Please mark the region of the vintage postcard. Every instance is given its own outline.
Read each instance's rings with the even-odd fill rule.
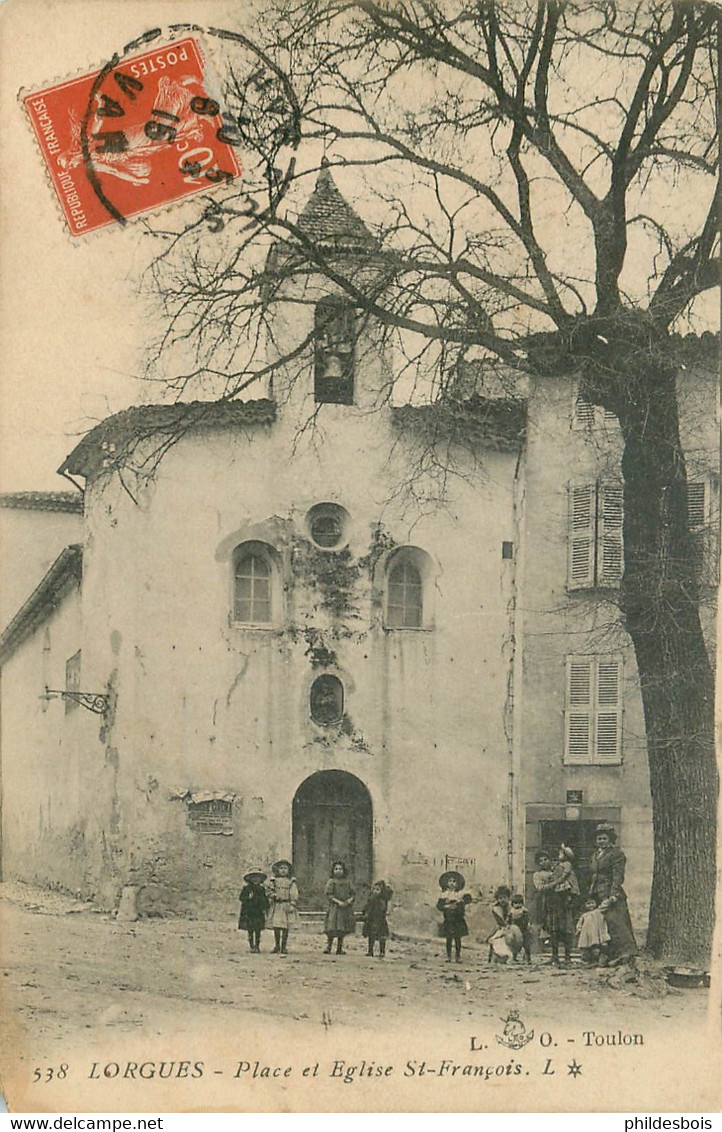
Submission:
[[[0,1083],[11,1112],[686,1112],[689,1130],[719,1107],[720,1001],[714,963],[718,774],[714,738],[715,625],[720,553],[719,381],[718,12],[707,4],[499,3],[282,0],[5,0],[2,19],[2,526],[2,1025]]]

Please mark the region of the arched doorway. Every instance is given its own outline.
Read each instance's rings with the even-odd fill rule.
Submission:
[[[301,908],[314,910],[325,907],[324,889],[330,874],[331,862],[340,858],[346,862],[357,891],[357,905],[371,883],[373,822],[371,799],[367,788],[360,779],[344,771],[333,770],[315,773],[300,785],[293,800],[292,815],[293,860],[299,887]]]

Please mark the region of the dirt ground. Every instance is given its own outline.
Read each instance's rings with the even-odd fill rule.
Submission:
[[[645,1033],[662,1028],[680,1042],[704,1029],[706,992],[669,989],[657,969],[641,960],[639,982],[625,982],[622,974],[583,969],[577,960],[569,970],[552,968],[544,956],[535,956],[532,965],[495,966],[487,964],[487,948],[471,940],[459,964],[446,963],[441,939],[390,940],[385,960],[367,958],[361,934],[348,938],[345,957],[323,955],[324,937],[300,931],[292,934],[288,958],[271,954],[272,933],[264,932],[260,956],[249,952],[245,935],[234,923],[150,919],[128,923],[56,894],[17,885],[5,885],[1,906],[3,1014],[17,1024],[6,1028],[4,1059],[33,1066],[57,1062],[59,1049],[81,1044],[88,1050],[126,1047],[134,1034],[146,1041],[167,1036],[236,1032],[247,1026],[282,1024],[308,1042],[332,1027],[335,1035],[382,1029],[386,1035],[450,1031],[463,1022],[464,1041],[473,1033],[500,1034],[511,1009],[550,1033],[576,1034],[577,1048],[583,1031]]]

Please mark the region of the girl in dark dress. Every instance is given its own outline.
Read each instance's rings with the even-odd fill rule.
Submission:
[[[362,934],[368,939],[368,947],[367,954],[373,957],[375,941],[378,941],[379,947],[378,957],[385,957],[386,941],[390,934],[387,918],[388,904],[393,894],[391,889],[382,880],[375,883],[368,900],[363,910],[363,929]]]
[[[531,927],[531,918],[524,904],[524,897],[520,894],[512,895],[507,921],[510,926],[518,928],[521,934],[524,956],[527,963],[531,963],[532,934]],[[514,962],[518,960],[518,955],[514,955]]]
[[[617,836],[614,827],[604,822],[597,825],[596,836],[597,848],[591,859],[591,879],[588,894],[599,901],[599,910],[604,914],[610,938],[608,947],[610,960],[615,965],[626,961],[632,962],[638,951],[629,913],[626,894],[623,887],[626,864],[625,854],[616,845]],[[607,956],[603,953],[598,961],[600,966],[607,966]]]
[[[446,943],[446,960],[451,961],[453,943],[456,962],[461,962],[461,939],[469,933],[465,917],[466,906],[471,902],[472,898],[467,892],[462,895],[461,891],[465,886],[465,878],[454,869],[442,874],[439,878],[439,884],[443,892],[437,903],[437,908],[443,915],[442,929]]]
[[[265,926],[265,914],[269,907],[269,899],[264,884],[267,874],[261,870],[255,869],[249,871],[244,877],[245,884],[239,895],[241,906],[238,924],[238,928],[247,930],[250,951],[257,954],[260,950],[260,943],[261,933]]]
[[[324,927],[327,940],[325,954],[331,953],[333,940],[336,939],[336,955],[344,954],[343,943],[345,936],[355,931],[355,919],[353,909],[355,890],[348,877],[345,863],[339,860],[333,863],[330,878],[326,886],[325,893],[328,903]]]

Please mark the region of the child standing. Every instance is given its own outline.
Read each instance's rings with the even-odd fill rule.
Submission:
[[[299,896],[296,881],[292,874],[293,870],[291,862],[282,858],[272,865],[272,877],[268,883],[268,894],[270,901],[270,914],[268,920],[268,926],[273,928],[275,942],[273,953],[285,956],[287,952],[287,944],[290,927],[297,922],[297,904]]]
[[[260,941],[261,933],[265,926],[265,914],[269,907],[269,900],[264,884],[267,874],[259,869],[253,869],[243,876],[245,884],[239,895],[241,906],[238,924],[238,928],[247,930],[250,950],[254,954],[260,952]]]
[[[547,850],[539,849],[535,855],[536,869],[532,875],[532,882],[536,895],[536,922],[538,927],[539,939],[542,946],[549,941],[550,934],[548,924],[548,892],[545,887],[551,878],[553,867],[551,857]]]
[[[368,947],[367,954],[373,957],[375,941],[379,943],[379,957],[385,957],[386,941],[390,934],[387,918],[388,905],[393,893],[383,880],[375,882],[363,911],[363,935],[368,939]]]
[[[507,917],[507,923],[511,926],[516,927],[520,930],[525,959],[527,963],[531,963],[531,949],[532,941],[531,918],[524,904],[524,897],[520,894],[514,894],[511,898],[510,908]],[[519,957],[514,954],[514,962]]]
[[[461,894],[465,884],[465,877],[455,870],[448,870],[441,875],[438,882],[443,892],[437,903],[437,908],[443,915],[442,929],[446,943],[446,959],[450,962],[452,953],[452,943],[454,947],[456,963],[461,961],[461,939],[469,933],[465,917],[466,907],[473,898],[467,893]]]
[[[610,935],[604,914],[599,908],[595,899],[591,897],[586,900],[584,910],[577,923],[578,943],[584,964],[593,965],[606,956]]]
[[[487,939],[489,946],[488,962],[506,963],[511,955],[515,959],[523,946],[523,941],[520,932],[509,932],[509,915],[511,904],[511,892],[508,886],[502,884],[494,891],[494,903],[491,908],[491,913],[497,925],[495,929]]]
[[[330,878],[326,885],[325,894],[328,901],[324,929],[327,939],[325,954],[330,954],[332,949],[332,941],[336,939],[336,955],[344,955],[343,942],[345,935],[355,932],[355,919],[353,909],[355,890],[348,877],[345,862],[338,860],[332,863]]]
[[[580,893],[578,882],[572,864],[575,855],[570,848],[562,844],[559,849],[558,860],[553,869],[550,877],[543,887],[548,896],[547,917],[552,949],[551,964],[559,966],[559,947],[561,942],[564,949],[564,963],[569,964],[571,957],[571,944],[575,928],[574,905]]]

